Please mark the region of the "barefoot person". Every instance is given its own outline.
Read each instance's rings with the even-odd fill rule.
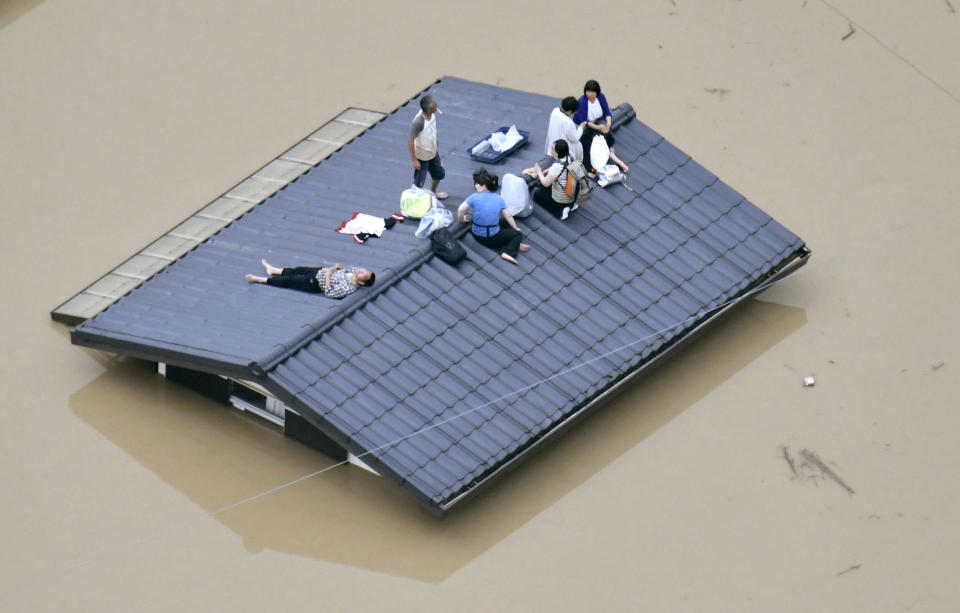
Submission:
[[[428,171],[432,179],[431,190],[438,199],[442,200],[448,197],[447,193],[437,191],[439,183],[446,175],[438,151],[437,121],[438,109],[438,104],[432,96],[426,95],[420,99],[419,104],[421,110],[414,118],[408,138],[408,147],[414,170],[413,184],[417,187],[423,187]]]
[[[264,277],[247,274],[245,278],[247,282],[264,284],[313,293],[321,293],[330,298],[340,299],[354,292],[362,286],[369,286],[374,283],[375,275],[371,270],[360,268],[347,268],[339,264],[324,268],[306,267],[297,267],[281,268],[273,266],[264,259],[260,260],[268,276]]]
[[[583,162],[589,169],[591,165],[590,152],[591,144],[595,135],[599,134],[603,135],[609,148],[610,160],[615,164],[625,173],[629,170],[628,166],[617,157],[614,150],[615,140],[611,132],[612,115],[605,96],[601,92],[599,83],[595,80],[588,80],[584,86],[584,95],[580,97],[577,110],[573,117],[573,122],[582,128],[581,142],[583,150]],[[600,169],[593,169],[594,173]]]
[[[498,177],[489,173],[483,168],[473,174],[476,193],[470,195],[458,209],[458,219],[463,222],[472,222],[471,230],[475,239],[483,245],[499,252],[501,258],[513,264],[517,264],[517,253],[529,251],[530,247],[522,242],[522,235],[503,199],[496,191],[499,185]]]

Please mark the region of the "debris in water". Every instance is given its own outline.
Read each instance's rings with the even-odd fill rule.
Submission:
[[[792,472],[795,477],[800,477],[796,469],[794,462],[789,453],[787,446],[783,445],[781,448],[782,453]]]
[[[858,563],[853,565],[846,569],[837,573],[837,577],[853,571],[857,570],[861,568],[861,564]]]
[[[841,41],[845,41],[855,33],[855,29],[853,25],[852,24],[848,24],[850,28],[849,32],[841,38]]]
[[[800,454],[804,461],[815,467],[821,472],[823,476],[828,477],[834,481],[844,489],[851,495],[855,493],[853,489],[848,485],[831,469],[814,453],[804,448]]]
[[[779,448],[782,456],[790,468],[794,478],[812,481],[817,485],[819,479],[830,478],[850,494],[854,494],[854,490],[848,485],[813,452],[807,449],[800,450],[798,459],[792,456],[787,445],[781,445]]]
[[[718,88],[715,87],[711,88],[704,88],[704,91],[708,93],[717,95],[721,97],[731,92],[730,90],[725,88]]]
[[[815,385],[815,378],[811,375],[804,377],[803,382],[803,386],[806,387],[811,387]]]

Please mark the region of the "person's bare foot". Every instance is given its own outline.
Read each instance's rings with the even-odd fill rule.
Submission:
[[[282,268],[275,267],[268,263],[265,259],[261,259],[261,263],[267,273],[272,276],[282,274]]]
[[[438,200],[443,200],[448,198],[448,194],[445,192],[436,192],[435,195]]]
[[[522,252],[527,252],[531,249],[530,245],[523,243],[522,242],[519,246],[519,251]]]
[[[624,174],[628,172],[629,168],[627,165],[622,162],[619,162],[618,165]]]
[[[261,284],[266,283],[267,279],[263,277],[256,276],[251,274],[245,274],[245,280],[249,283],[259,283]]]
[[[500,256],[503,259],[517,266],[518,262],[518,261],[507,253],[501,253]]]

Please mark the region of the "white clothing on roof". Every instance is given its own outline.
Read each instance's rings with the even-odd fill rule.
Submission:
[[[383,218],[361,213],[355,212],[351,218],[343,223],[336,231],[346,234],[358,234],[362,233],[374,235],[380,238],[385,228],[385,222]]]
[[[587,112],[587,120],[590,122],[594,122],[602,117],[603,117],[603,111],[599,99],[595,99],[592,103],[588,101]]]
[[[553,142],[560,139],[566,140],[569,147],[569,154],[571,159],[583,161],[583,150],[580,141],[580,137],[582,133],[582,127],[578,127],[574,124],[573,120],[558,107],[555,107],[551,113],[549,121],[547,136],[544,153],[549,156],[553,154],[552,147]]]

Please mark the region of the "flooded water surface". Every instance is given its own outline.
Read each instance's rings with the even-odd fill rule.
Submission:
[[[550,26],[537,24],[543,7],[450,2],[418,10],[411,5],[220,2],[156,5],[51,1],[0,1],[0,247],[3,257],[0,464],[0,611],[424,610],[515,611],[945,611],[960,608],[957,460],[960,327],[952,316],[960,289],[952,264],[960,260],[960,81],[955,70],[960,19],[949,3],[833,2],[600,3],[590,15],[565,0],[551,10]],[[438,521],[390,482],[332,461],[283,435],[278,428],[165,381],[147,363],[71,346],[68,327],[49,321],[52,309],[350,105],[388,112],[444,74],[561,97],[578,94],[586,78],[598,79],[612,103],[630,102],[644,121],[808,242],[814,254],[808,267],[751,301],[458,511]],[[595,51],[558,53],[596,40]]]

